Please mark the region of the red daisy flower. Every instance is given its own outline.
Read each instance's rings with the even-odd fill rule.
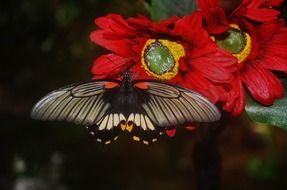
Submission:
[[[246,28],[251,29],[255,26],[254,21],[261,22],[266,22],[271,21],[277,19],[277,17],[280,13],[281,12],[273,8],[273,6],[278,6],[284,1],[282,0],[243,0],[239,6],[229,15],[229,20],[230,20],[234,23],[242,23]]]
[[[245,85],[254,99],[264,105],[271,105],[275,98],[280,98],[284,95],[281,82],[271,71],[278,71],[287,72],[287,29],[284,25],[283,21],[276,19],[279,12],[266,7],[272,5],[277,6],[283,1],[271,1],[267,2],[262,0],[243,0],[242,4],[231,13],[224,18],[221,11],[214,12],[215,8],[220,9],[214,0],[199,0],[198,2],[206,23],[206,27],[209,33],[213,35],[213,39],[219,47],[226,50],[236,57],[238,61],[237,71],[234,79],[231,83],[231,88],[228,94],[228,98],[224,106],[224,110],[231,111],[235,115],[241,114],[245,106],[244,92],[243,85]],[[223,18],[224,22],[217,21],[218,18]],[[224,26],[226,28],[224,32],[220,32]],[[214,15],[213,17],[207,15]]]
[[[123,69],[128,69],[134,73],[136,79],[151,78],[166,80],[191,89],[198,91],[209,98],[213,102],[226,99],[225,90],[217,84],[229,83],[233,78],[232,72],[235,67],[236,60],[222,49],[218,48],[210,38],[208,34],[202,27],[202,17],[198,12],[196,14],[182,18],[174,17],[159,23],[155,23],[142,16],[125,20],[121,16],[113,14],[96,19],[95,22],[100,29],[93,31],[90,35],[90,39],[95,43],[107,49],[112,52],[96,59],[92,67],[92,71],[94,78],[119,77]]]
[[[258,23],[271,21],[277,19],[277,17],[280,13],[280,11],[273,9],[273,6],[276,7],[280,6],[283,2],[283,0],[243,0],[230,14],[226,15],[225,11],[220,7],[218,5],[217,0],[197,0],[197,3],[203,16],[206,21],[206,27],[210,33],[215,34],[223,33],[224,29],[229,28],[230,23],[239,25],[247,29],[252,30],[256,25],[257,21]]]

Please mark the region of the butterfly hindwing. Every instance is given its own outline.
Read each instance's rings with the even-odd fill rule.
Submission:
[[[149,117],[142,108],[138,107],[138,105],[135,107],[137,107],[135,113],[131,113],[127,119],[127,129],[130,133],[133,140],[136,141],[140,141],[147,145],[158,141],[159,136],[164,133],[164,128],[161,128],[156,125]]]
[[[91,134],[95,137],[98,142],[101,142],[106,144],[110,144],[112,141],[117,140],[118,136],[122,130],[121,125],[121,123],[125,123],[125,119],[123,115],[118,113],[109,113],[111,114],[107,114],[96,124],[88,126],[87,127]]]

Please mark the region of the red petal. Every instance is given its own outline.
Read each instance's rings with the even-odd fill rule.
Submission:
[[[268,3],[272,6],[280,6],[283,2],[285,0],[270,0],[266,3]]]
[[[231,85],[231,89],[228,93],[228,97],[227,100],[224,105],[223,109],[227,111],[232,112],[232,114],[236,116],[241,114],[244,109],[245,105],[245,103],[244,90],[241,82],[239,76],[235,76],[237,77],[230,83]]]
[[[264,50],[263,54],[276,55],[283,57],[287,59],[287,53],[286,55],[287,49],[287,28],[282,26],[282,25],[281,21],[280,23],[273,24],[274,30],[271,30],[270,33],[270,38],[263,43],[261,48]],[[267,26],[263,25],[263,29],[267,28],[265,27]],[[261,32],[263,30],[260,30],[259,33]],[[265,24],[268,25],[272,25],[270,24]]]
[[[271,83],[271,85],[273,88],[274,99],[275,97],[278,98],[282,98],[283,96],[283,87],[280,80],[271,72],[272,71],[264,70],[270,74],[265,75],[267,76],[267,80]]]
[[[185,16],[179,20],[175,23],[175,26],[171,33],[176,36],[178,36],[187,41],[191,42],[192,46],[196,46],[197,47],[199,43],[202,47],[207,44],[210,40],[210,38],[207,32],[207,31],[204,30],[202,26],[202,16],[199,12],[195,12],[190,16],[191,15]]]
[[[258,3],[262,6],[260,7],[270,8],[272,6],[276,6],[276,7],[280,6],[283,2],[283,0],[265,0],[267,1],[258,0],[259,2]]]
[[[209,35],[206,30],[203,29],[202,24],[202,15],[198,12],[194,12],[192,16],[186,16],[176,22],[175,26],[171,33],[172,35],[177,36],[184,40],[189,42],[189,47],[193,50],[189,52],[192,57],[194,57],[209,53],[215,50],[216,46],[216,44],[211,40]]]
[[[216,52],[190,60],[190,64],[191,64],[205,76],[209,79],[214,82],[218,82],[223,83],[231,81],[233,77],[232,73],[235,69],[236,64],[237,60],[232,56],[222,51],[218,50]]]
[[[266,8],[262,8],[260,9],[246,9],[246,10],[242,16],[244,16],[250,19],[258,21],[263,22],[271,21],[277,18],[277,17],[280,13],[281,12],[271,9]]]
[[[197,4],[199,8],[201,13],[203,16],[205,20],[205,27],[209,33],[214,34],[218,34],[224,32],[229,27],[228,24],[225,14],[224,10],[217,5],[217,1],[215,0],[197,0]]]
[[[170,33],[168,32],[172,29],[168,28],[173,25],[179,18],[176,16],[174,16],[168,19],[160,21],[159,23],[155,23],[144,16],[139,16],[136,18],[129,18],[127,21],[129,25],[134,27],[143,31],[146,31],[158,33]]]
[[[106,32],[112,32],[116,34],[118,33],[122,33],[127,35],[129,34],[133,34],[134,30],[133,28],[129,26],[125,19],[121,16],[116,14],[110,14],[104,17],[100,17],[95,20],[95,24],[105,31]]]
[[[132,56],[132,48],[131,48],[133,44],[132,40],[125,39],[119,40],[112,40],[105,38],[105,32],[103,31],[99,31],[99,30],[91,33],[90,36],[91,41],[92,41],[100,46],[101,46],[115,53],[124,57],[128,57]]]
[[[131,68],[128,70],[133,73],[133,79],[152,79],[152,77],[148,76],[144,70],[141,66],[141,63],[135,63],[137,64],[133,64]]]
[[[261,43],[266,41],[269,40],[276,31],[280,26],[277,24],[273,22],[269,22],[269,23],[262,24],[256,31],[256,35],[257,35]]]
[[[261,59],[259,61],[262,66],[267,69],[279,71],[283,71],[283,72],[287,73],[287,60],[286,58],[282,58],[278,56],[270,55],[262,55]]]
[[[251,8],[259,8],[264,2],[265,4],[264,0],[244,0],[244,3],[246,3],[246,7]],[[270,0],[266,0],[268,1]]]
[[[121,71],[127,67],[128,67],[128,63],[129,59],[121,57],[117,55],[113,54],[106,54],[108,55],[103,55],[97,58],[94,62],[92,66],[91,71],[94,76],[93,78],[104,78],[112,76],[117,76],[121,74]]]
[[[242,80],[247,86],[247,87],[254,99],[265,105],[271,105],[273,102],[275,97],[280,97],[283,92],[282,86],[280,82],[270,71],[266,70],[259,65],[254,61],[248,61],[250,62],[245,62],[245,68],[243,72],[241,73],[242,79]]]
[[[200,93],[204,96],[208,98],[211,102],[215,103],[220,100],[224,100],[226,98],[225,95],[225,91],[224,91],[220,88],[222,87],[216,86],[209,81],[204,77],[203,78],[202,74],[194,71],[195,72],[190,71],[185,77],[184,79],[184,83],[180,85],[182,85],[188,88],[196,91]]]
[[[210,8],[216,5],[217,5],[217,4],[216,0],[196,0],[196,2],[200,10],[209,11]]]
[[[237,8],[231,13],[230,17],[239,17],[237,18],[244,17],[249,18],[249,19],[261,22],[271,21],[277,19],[277,17],[280,13],[281,12],[267,7],[273,4],[275,5],[279,3],[272,0],[270,0],[274,2],[272,2],[261,0],[243,0]]]

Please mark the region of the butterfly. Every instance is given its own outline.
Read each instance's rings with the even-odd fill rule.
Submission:
[[[132,80],[132,74],[129,72],[124,72],[121,80],[110,79],[94,80],[69,85],[51,92],[40,100],[34,107],[31,113],[32,118],[40,120],[57,120],[71,122],[81,125],[86,126],[91,134],[95,136],[97,141],[108,144],[117,139],[119,134],[123,131],[128,131],[131,135],[132,139],[136,141],[141,141],[145,144],[150,144],[158,141],[159,136],[167,130],[172,129],[179,126],[183,126],[192,122],[211,122],[219,120],[221,114],[215,105],[214,105],[206,98],[196,92],[176,85],[154,80]]]

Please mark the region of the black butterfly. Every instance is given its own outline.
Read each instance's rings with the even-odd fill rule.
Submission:
[[[61,88],[50,93],[40,100],[34,107],[31,114],[32,118],[43,120],[60,120],[67,121],[86,126],[92,134],[96,137],[97,141],[108,144],[117,139],[120,132],[125,130],[131,133],[133,140],[141,141],[145,144],[158,141],[158,136],[167,130],[193,122],[211,122],[220,119],[220,113],[214,105],[201,95],[193,91],[174,85],[152,80],[131,80],[131,73],[125,72],[121,80],[94,80],[87,82],[74,84]]]

